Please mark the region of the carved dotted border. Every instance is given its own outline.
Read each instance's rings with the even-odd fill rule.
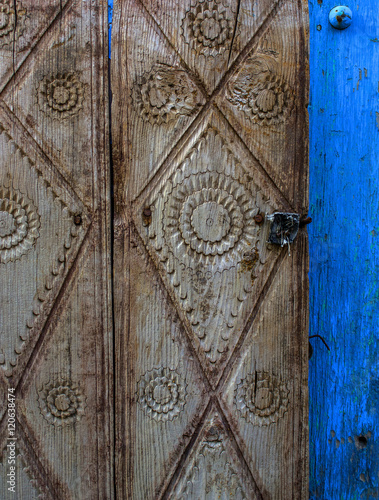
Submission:
[[[41,316],[44,310],[44,303],[51,305],[51,296],[55,290],[57,281],[66,270],[66,264],[72,254],[73,240],[78,237],[79,231],[83,231],[86,225],[86,221],[79,227],[73,223],[70,229],[70,232],[56,258],[55,263],[45,281],[43,288],[38,291],[36,296],[33,301],[31,315],[26,324],[26,332],[19,334],[14,351],[14,357],[11,359],[6,359],[4,354],[0,353],[0,365],[6,377],[11,377],[16,369],[21,355],[28,345],[28,341],[39,329]],[[30,157],[16,142],[9,133],[2,123],[0,123],[0,134],[6,138],[7,142],[11,143],[14,150],[19,152],[21,158],[27,158],[29,164],[29,168],[34,169],[45,186],[46,190],[50,190],[55,200],[59,201],[63,208],[63,214],[72,217],[71,213],[66,203],[62,198],[64,192],[64,188],[53,188],[52,184],[45,178],[42,171],[34,161]],[[78,207],[72,206],[74,212],[79,211]]]

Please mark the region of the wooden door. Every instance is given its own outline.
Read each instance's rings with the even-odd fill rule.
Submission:
[[[119,498],[138,499],[304,499],[308,497],[307,434],[308,270],[306,229],[302,227],[290,248],[267,242],[280,235],[267,216],[277,212],[306,216],[308,200],[307,101],[307,7],[304,1],[144,0],[128,0],[115,4],[113,28],[112,117],[115,207],[114,222],[114,244],[117,401],[116,410],[116,485]]]
[[[2,499],[103,499],[112,497],[112,325],[110,319],[110,283],[108,150],[107,115],[107,9],[103,2],[70,0],[0,0],[0,301],[1,305],[0,326],[1,440],[0,495]],[[13,395],[15,399],[17,420],[14,431],[12,422]],[[11,467],[14,473],[15,491],[9,490]],[[16,439],[15,457],[7,445]]]

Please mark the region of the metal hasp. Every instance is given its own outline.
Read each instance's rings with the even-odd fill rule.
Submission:
[[[271,228],[269,237],[268,242],[270,243],[277,244],[282,246],[292,244],[297,235],[299,229],[300,219],[299,214],[293,213],[287,213],[277,212],[267,216],[267,220],[271,221]]]
[[[329,21],[331,25],[335,28],[339,30],[343,30],[347,28],[351,25],[352,21],[352,12],[350,8],[346,6],[337,6],[330,10],[329,17]]]

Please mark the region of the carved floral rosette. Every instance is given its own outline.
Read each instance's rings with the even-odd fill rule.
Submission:
[[[146,415],[157,421],[161,421],[172,420],[180,414],[186,402],[186,390],[187,384],[176,371],[169,368],[162,367],[147,372],[143,375],[138,383],[138,400]]]
[[[11,48],[15,40],[16,40],[21,36],[25,29],[26,11],[19,0],[0,0],[0,48],[5,47]]]
[[[84,413],[85,399],[81,392],[80,387],[67,380],[51,381],[40,389],[38,399],[41,413],[48,422],[56,427],[60,427],[72,424],[78,421]]]
[[[163,221],[166,242],[171,248],[175,256],[179,259],[184,243],[188,254],[200,264],[220,264],[224,269],[237,260],[243,249],[252,245],[257,232],[256,226],[248,219],[251,211],[251,199],[249,193],[242,184],[230,176],[215,172],[205,172],[187,178],[185,182],[174,185],[170,196],[166,198]]]
[[[84,96],[85,92],[85,86],[74,72],[68,72],[45,76],[39,83],[37,89],[37,99],[40,109],[47,115],[55,119],[66,119],[77,115],[83,107]]]
[[[132,98],[134,106],[144,120],[148,121],[152,124],[158,124],[167,123],[182,116],[189,116],[193,114],[197,111],[204,101],[197,87],[185,71],[162,64],[155,64],[148,73],[146,73],[137,79],[132,90]]]
[[[252,289],[252,276],[260,269],[263,262],[260,258],[258,248],[261,229],[253,220],[263,204],[259,189],[217,130],[209,126],[170,177],[161,191],[153,192],[147,203],[153,210],[152,222],[149,227],[149,238],[160,260],[165,267],[167,275],[196,336],[200,342],[201,348],[212,368],[228,355],[229,342],[244,301]],[[242,264],[248,251],[255,253],[254,261],[248,274]]]
[[[279,73],[275,59],[265,56],[254,56],[247,61],[234,79],[228,84],[227,91],[227,99],[234,105],[241,110],[255,123],[261,126],[274,126],[283,123],[294,107],[294,95],[290,88]]]
[[[39,237],[40,217],[36,208],[33,203],[26,196],[16,189],[0,187],[0,263],[5,263],[19,259],[22,255],[26,254],[33,246],[37,238]]]
[[[237,409],[245,419],[255,425],[264,426],[277,422],[284,415],[288,408],[289,401],[288,399],[289,391],[284,383],[277,377],[266,372],[254,372],[239,382],[235,390],[235,405]]]
[[[229,49],[233,36],[235,25],[235,15],[232,11],[228,2],[220,0],[199,0],[191,3],[191,8],[186,13],[181,25],[181,33],[185,42],[199,55],[215,57],[223,53]]]

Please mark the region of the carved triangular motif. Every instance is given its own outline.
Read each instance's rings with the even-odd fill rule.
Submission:
[[[170,498],[184,500],[212,500],[216,499],[227,500],[232,498],[236,500],[260,500],[260,494],[250,474],[246,470],[238,457],[227,431],[217,410],[212,410],[207,419],[194,448],[190,453],[187,461],[184,465]]]

